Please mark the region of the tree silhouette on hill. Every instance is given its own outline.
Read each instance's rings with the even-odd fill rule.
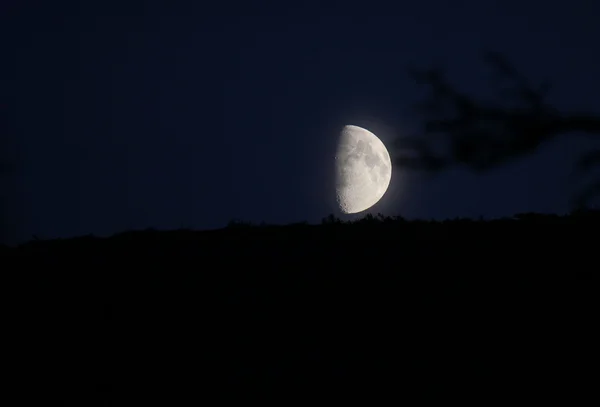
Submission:
[[[423,135],[402,137],[396,141],[401,153],[396,157],[397,164],[407,168],[437,172],[453,166],[461,165],[475,171],[486,171],[508,163],[512,159],[534,153],[545,142],[566,135],[572,136],[577,133],[600,136],[600,116],[594,114],[561,112],[545,100],[551,87],[547,81],[535,86],[499,53],[486,52],[483,59],[494,71],[497,83],[502,88],[500,96],[508,96],[508,103],[496,103],[476,99],[462,92],[449,83],[441,69],[411,69],[410,73],[417,83],[427,86],[430,90],[430,96],[414,107],[423,118]],[[581,176],[600,164],[600,149],[594,149],[580,156],[576,170]],[[594,197],[600,194],[600,178],[581,191],[575,198],[575,206],[584,206]],[[440,144],[448,147],[446,151],[440,152]]]

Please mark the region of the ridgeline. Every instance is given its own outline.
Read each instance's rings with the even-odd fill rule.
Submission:
[[[355,222],[343,222],[331,216],[318,225],[255,226],[235,221],[222,230],[131,231],[104,238],[89,236],[70,239],[36,240],[11,248],[3,248],[2,267],[21,282],[9,287],[17,295],[12,312],[18,322],[16,350],[27,369],[29,393],[36,405],[210,405],[216,400],[238,402],[273,399],[283,403],[320,400],[338,404],[349,401],[378,406],[383,402],[497,401],[532,398],[555,400],[564,395],[571,403],[592,386],[593,350],[597,348],[596,321],[599,211],[586,210],[565,216],[526,214],[492,221],[460,219],[441,222],[370,216]]]
[[[551,257],[574,251],[584,255],[594,248],[600,229],[600,210],[584,210],[563,216],[531,213],[519,214],[513,217],[493,220],[476,220],[460,218],[446,221],[406,220],[400,217],[368,216],[356,221],[343,221],[331,215],[317,225],[302,223],[287,225],[257,225],[233,220],[226,228],[206,231],[180,230],[160,231],[152,229],[126,232],[103,238],[91,235],[66,239],[34,240],[12,248],[2,247],[2,254],[19,256],[52,257],[82,261],[76,256],[87,255],[105,257],[128,255],[150,256],[173,256],[172,260],[177,261],[179,257],[205,257],[226,256],[220,261],[229,262],[290,256],[289,260],[314,255],[343,261],[347,257],[392,261],[390,256],[415,257],[444,253],[473,258],[477,256],[476,249],[505,256],[538,254],[542,252]],[[557,252],[550,253],[547,248],[558,248]],[[281,269],[294,266],[291,261]],[[388,265],[393,268],[395,260]]]

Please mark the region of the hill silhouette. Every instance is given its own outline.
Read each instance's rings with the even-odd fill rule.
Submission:
[[[401,218],[368,216],[356,222],[344,222],[330,215],[319,225],[256,226],[237,221],[220,230],[131,231],[104,238],[87,236],[70,239],[36,240],[3,250],[3,268],[18,278],[10,291],[17,296],[11,312],[16,319],[14,353],[22,356],[15,368],[27,377],[28,392],[39,405],[174,405],[231,400],[238,402],[257,398],[284,402],[318,400],[378,403],[377,399],[397,401],[491,400],[563,395],[571,401],[593,387],[589,370],[593,365],[597,254],[597,237],[600,211],[586,210],[564,215],[523,214],[500,220],[409,221]]]

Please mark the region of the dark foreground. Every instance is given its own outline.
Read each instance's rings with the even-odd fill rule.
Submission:
[[[23,387],[21,398],[28,405],[126,406],[137,405],[211,405],[264,399],[286,405],[291,403],[338,404],[352,402],[359,404],[449,402],[486,404],[496,401],[526,403],[562,399],[570,404],[593,393],[597,366],[597,279],[600,220],[599,212],[584,212],[565,217],[534,215],[492,222],[456,221],[439,223],[368,219],[352,224],[340,224],[334,219],[320,226],[250,227],[239,224],[219,231],[130,232],[103,239],[91,237],[52,241],[36,241],[3,251],[2,268],[19,281],[8,287],[14,298],[8,311],[15,324],[6,334],[15,341],[9,351],[17,357],[13,375]]]

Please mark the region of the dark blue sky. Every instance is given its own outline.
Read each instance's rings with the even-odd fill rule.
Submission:
[[[2,179],[10,196],[11,241],[90,234],[104,235],[134,228],[212,228],[224,226],[231,218],[270,223],[315,222],[333,211],[333,156],[337,132],[343,124],[364,124],[390,146],[394,137],[416,130],[420,119],[408,109],[425,94],[406,73],[409,64],[445,63],[455,84],[478,95],[491,96],[481,53],[483,47],[503,52],[531,79],[549,78],[556,84],[551,99],[560,108],[600,111],[598,71],[600,50],[600,3],[594,0],[554,2],[508,0],[388,2],[341,1],[333,2],[238,1],[209,4],[199,1],[53,1],[9,0],[1,5],[3,38],[1,107],[8,124],[10,173]],[[482,176],[456,170],[431,179],[394,170],[391,188],[373,211],[410,217],[500,216],[526,211],[565,212],[575,185],[569,175],[573,160],[587,145],[580,143],[552,143],[534,157]]]

